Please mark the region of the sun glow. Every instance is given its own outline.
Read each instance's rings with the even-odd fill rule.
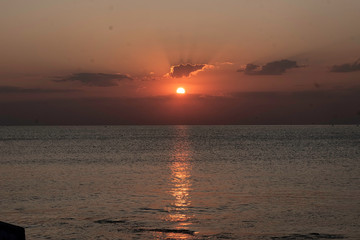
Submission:
[[[176,93],[179,94],[185,94],[186,92],[184,88],[180,87],[178,89],[177,87]]]

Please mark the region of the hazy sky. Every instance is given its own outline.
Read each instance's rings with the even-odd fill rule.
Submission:
[[[331,123],[357,123],[360,119],[360,0],[303,0],[299,1],[277,0],[254,0],[250,1],[232,0],[185,0],[181,1],[149,0],[126,1],[116,0],[69,0],[59,1],[37,0],[1,0],[0,7],[0,106],[3,110],[0,119],[0,124],[29,124],[35,122],[54,124],[189,123]],[[175,96],[175,91],[180,85],[187,90],[186,96]]]

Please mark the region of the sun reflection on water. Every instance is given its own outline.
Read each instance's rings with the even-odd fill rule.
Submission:
[[[178,126],[176,129],[176,133],[177,133],[172,156],[172,162],[170,166],[171,172],[170,184],[171,188],[169,192],[172,196],[172,200],[170,205],[168,209],[169,213],[166,218],[166,222],[167,221],[174,223],[177,229],[188,229],[192,224],[191,219],[193,218],[189,212],[189,208],[191,205],[191,200],[190,191],[192,186],[191,181],[191,167],[192,169],[191,161],[192,153],[188,137],[188,126]],[[185,234],[173,233],[169,233],[168,237],[182,239],[188,239],[192,236]]]
[[[190,176],[189,171],[189,162],[174,162],[171,167],[172,173],[172,181],[173,187],[170,192],[174,199],[171,205],[170,213],[168,217],[170,221],[175,222],[179,222],[181,226],[186,225],[189,218],[187,214],[188,208],[191,203],[189,193],[190,188],[191,184],[189,180]]]

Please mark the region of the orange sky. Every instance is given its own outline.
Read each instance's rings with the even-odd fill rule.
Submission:
[[[7,109],[18,106],[19,110],[16,114],[10,110],[0,120],[5,124],[34,121],[39,114],[51,124],[55,122],[38,108],[36,114],[25,114],[26,104],[30,102],[53,102],[59,109],[60,103],[74,99],[80,109],[80,101],[87,101],[86,107],[98,111],[109,103],[107,99],[125,99],[132,108],[131,112],[148,107],[146,99],[156,102],[163,99],[155,108],[160,108],[169,112],[168,104],[176,104],[168,99],[180,85],[185,88],[191,110],[186,111],[184,123],[193,122],[206,123],[212,107],[206,104],[216,105],[210,98],[216,98],[219,109],[229,109],[225,118],[218,118],[217,122],[252,123],[241,116],[233,116],[231,109],[243,106],[235,96],[252,98],[247,110],[254,120],[255,112],[271,101],[275,110],[262,123],[274,121],[280,117],[277,106],[282,106],[282,101],[301,103],[300,95],[306,91],[316,103],[324,101],[325,96],[347,96],[337,100],[340,105],[330,111],[326,121],[331,121],[335,115],[345,123],[358,121],[357,113],[360,109],[359,102],[348,102],[360,87],[360,32],[356,23],[360,21],[360,2],[356,0],[324,0],[314,1],[258,0],[252,1],[230,0],[226,1],[214,0],[184,1],[180,2],[160,0],[118,1],[113,0],[99,1],[82,0],[76,1],[15,0],[0,2],[1,55],[0,60],[0,105]],[[288,97],[275,97],[279,102],[264,98],[253,98],[258,94],[284,94]],[[63,107],[64,122],[71,124],[74,119],[68,117],[67,110]],[[116,116],[125,115],[129,109],[117,109]],[[161,114],[165,119],[173,119],[175,113]],[[303,110],[311,123],[312,111]],[[97,99],[98,105],[89,105],[89,99]],[[202,102],[198,99],[194,100],[191,96],[203,96]],[[109,122],[110,109],[103,120]],[[144,119],[153,119],[153,116],[143,115]],[[342,109],[349,109],[347,113],[339,113]],[[167,121],[148,120],[152,123]],[[320,121],[318,117],[314,117],[314,122]],[[137,121],[134,115],[133,122]],[[80,115],[78,121],[82,122]]]

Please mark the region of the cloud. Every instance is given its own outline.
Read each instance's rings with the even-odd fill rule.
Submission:
[[[0,86],[0,93],[4,94],[15,93],[54,93],[73,92],[77,92],[81,90],[73,89],[51,89],[33,88],[26,88],[10,86]]]
[[[66,125],[106,125],[111,124],[115,125],[124,124],[187,124],[191,125],[198,124],[355,124],[359,123],[359,110],[358,97],[360,93],[360,88],[345,89],[316,90],[297,92],[238,92],[223,96],[193,95],[182,96],[179,105],[179,96],[172,95],[164,96],[152,96],[136,98],[81,98],[67,97],[42,100],[34,99],[0,101],[0,124],[33,124],[39,122],[43,124]],[[115,112],[113,106],[117,106]]]
[[[101,87],[105,87],[118,86],[117,82],[119,81],[126,80],[132,80],[132,78],[126,75],[120,74],[115,74],[95,73],[75,73],[67,77],[56,80],[53,81],[58,82],[68,82],[77,81],[82,83],[83,85]]]
[[[237,72],[244,72],[246,74],[250,74],[256,71],[259,67],[260,66],[256,65],[249,63],[251,64],[247,64],[245,67],[245,68],[237,70]]]
[[[345,72],[349,72],[360,71],[360,58],[353,63],[347,63],[340,65],[335,65],[331,67],[330,71],[333,72],[340,72],[338,73]]]
[[[167,75],[174,78],[189,77],[190,75],[202,70],[209,65],[203,64],[179,64],[181,65],[172,66],[169,74]]]
[[[288,59],[284,59],[282,60],[270,62],[266,64],[261,67],[257,65],[253,64],[250,63],[245,66],[245,68],[237,70],[239,72],[243,72],[248,75],[280,75],[286,72],[286,70],[299,67],[296,61],[286,60]]]

